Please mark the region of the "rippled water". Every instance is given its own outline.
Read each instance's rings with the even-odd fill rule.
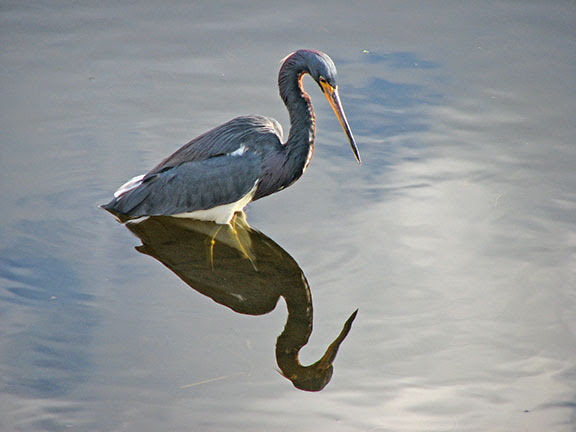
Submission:
[[[0,190],[2,221],[0,228],[0,426],[1,430],[198,431],[267,430],[394,431],[572,431],[576,422],[576,292],[576,171],[576,52],[573,38],[576,8],[572,2],[331,2],[329,7],[307,2],[200,5],[183,2],[89,2],[3,2],[0,6]],[[246,216],[256,235],[247,243],[256,254],[261,242],[290,265],[278,266],[278,277],[308,280],[297,287],[302,312],[313,306],[314,316],[298,315],[299,330],[312,333],[299,358],[306,366],[320,359],[354,309],[360,310],[335,359],[332,379],[321,392],[300,391],[282,375],[275,342],[291,320],[284,303],[293,297],[272,281],[259,314],[234,313],[232,305],[211,300],[215,294],[192,290],[166,255],[157,256],[139,247],[141,240],[98,208],[123,181],[146,170],[187,140],[239,114],[271,115],[289,127],[275,84],[280,58],[302,46],[329,53],[338,66],[341,97],[365,163],[357,166],[335,118],[310,79],[305,82],[317,109],[317,152],[305,176],[291,188],[249,206]],[[222,292],[245,298],[258,293],[253,282]],[[233,248],[245,271],[254,271],[250,257]]]

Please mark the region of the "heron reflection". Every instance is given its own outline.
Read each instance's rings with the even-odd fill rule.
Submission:
[[[239,313],[251,315],[260,315],[268,313],[274,309],[280,297],[284,297],[288,312],[287,322],[276,343],[276,360],[282,374],[300,389],[310,391],[321,391],[332,378],[334,360],[341,344],[348,334],[356,315],[356,310],[346,321],[341,332],[318,361],[306,367],[299,362],[299,351],[308,343],[313,327],[313,309],[310,287],[300,267],[292,257],[271,239],[248,225],[243,213],[236,213],[231,225],[224,225],[191,219],[180,219],[162,216],[149,218],[139,223],[126,225],[143,243],[135,249],[142,253],[151,256],[160,261],[192,288]]]

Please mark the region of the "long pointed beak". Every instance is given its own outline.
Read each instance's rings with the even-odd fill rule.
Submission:
[[[358,163],[361,164],[361,160],[358,149],[341,104],[337,87],[333,87],[323,80],[320,84],[323,92],[337,117],[342,128],[346,134],[355,157]]]

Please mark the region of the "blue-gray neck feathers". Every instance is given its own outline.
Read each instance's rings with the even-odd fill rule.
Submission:
[[[299,50],[288,56],[284,61],[280,70],[278,81],[280,95],[288,110],[291,124],[288,140],[285,144],[288,153],[284,163],[283,171],[291,174],[285,187],[297,180],[303,173],[312,155],[315,135],[315,116],[310,98],[303,88],[302,81],[304,74],[309,74],[317,82],[321,76],[335,82],[336,70],[331,58],[320,52],[311,50]]]

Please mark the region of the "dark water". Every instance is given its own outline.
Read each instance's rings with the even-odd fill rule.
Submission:
[[[0,227],[0,430],[156,431],[317,430],[344,431],[573,431],[576,423],[576,213],[576,44],[576,7],[574,2],[331,2],[328,7],[309,2],[193,4],[186,2],[6,2],[0,2],[0,189],[2,223]],[[275,87],[280,58],[304,46],[330,53],[339,70],[341,96],[365,164],[357,166],[331,110],[309,79],[306,83],[317,109],[317,149],[309,169],[297,185],[248,207],[248,222],[289,266],[278,266],[279,276],[306,279],[310,285],[298,285],[299,305],[313,306],[313,330],[307,314],[299,315],[300,331],[312,333],[299,358],[306,365],[316,362],[339,333],[350,313],[360,311],[336,358],[332,379],[321,392],[298,391],[281,373],[274,347],[289,318],[285,304],[291,297],[274,282],[260,314],[239,314],[192,289],[157,259],[133,249],[142,241],[98,208],[123,181],[147,170],[185,141],[241,113],[275,116],[288,130],[287,117]],[[251,260],[245,256],[239,261],[251,272]]]

